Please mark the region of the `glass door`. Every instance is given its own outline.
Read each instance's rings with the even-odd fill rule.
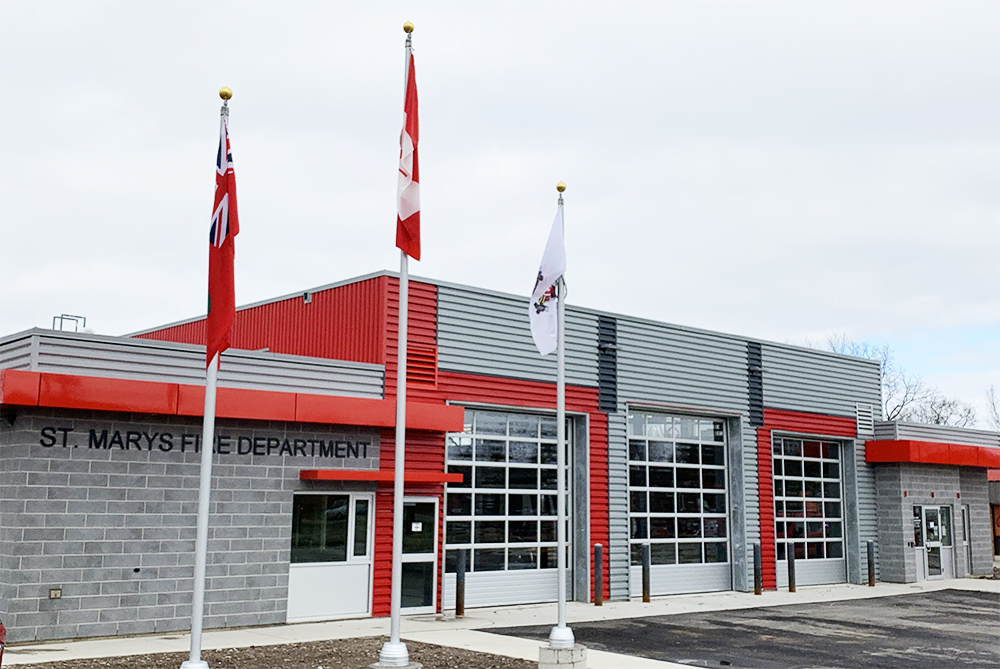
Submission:
[[[402,569],[401,608],[408,613],[436,613],[437,576],[438,504],[437,498],[404,498],[402,544]]]
[[[929,578],[940,577],[942,573],[941,550],[941,535],[939,507],[924,507],[925,544],[927,556],[927,573]]]

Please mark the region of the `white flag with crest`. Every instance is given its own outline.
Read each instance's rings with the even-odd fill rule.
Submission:
[[[563,234],[562,208],[557,213],[543,255],[529,307],[529,319],[533,340],[540,353],[544,355],[556,350],[558,342],[558,312],[560,299],[556,297],[555,283],[564,275],[566,268],[566,258]]]

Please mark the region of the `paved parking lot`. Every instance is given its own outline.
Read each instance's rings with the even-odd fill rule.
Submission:
[[[943,669],[1000,667],[1000,593],[943,589],[939,591],[857,600],[578,623],[571,625],[578,642],[590,648],[701,667],[729,666],[738,669]],[[547,639],[551,626],[490,629],[494,633],[543,640]]]

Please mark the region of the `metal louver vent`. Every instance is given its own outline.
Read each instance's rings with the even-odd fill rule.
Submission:
[[[410,345],[407,349],[407,382],[417,386],[436,388],[437,382],[437,347]]]
[[[872,404],[867,404],[857,403],[856,408],[857,434],[859,437],[866,436],[874,436],[874,408]]]

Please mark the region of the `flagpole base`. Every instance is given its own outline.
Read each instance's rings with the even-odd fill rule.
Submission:
[[[188,660],[183,662],[180,669],[209,669],[209,665],[203,660],[195,661]]]
[[[418,663],[410,663],[408,652],[405,642],[394,642],[386,641],[381,649],[379,661],[369,666],[373,669],[380,669],[388,667],[394,667],[408,669],[422,669],[422,665]]]
[[[550,632],[549,639],[549,643],[550,647],[564,649],[569,648],[573,648],[575,644],[575,638],[571,629],[567,626],[554,626]]]
[[[587,650],[585,646],[579,645],[574,645],[568,648],[555,648],[551,646],[539,646],[539,654],[538,669],[587,669]]]

